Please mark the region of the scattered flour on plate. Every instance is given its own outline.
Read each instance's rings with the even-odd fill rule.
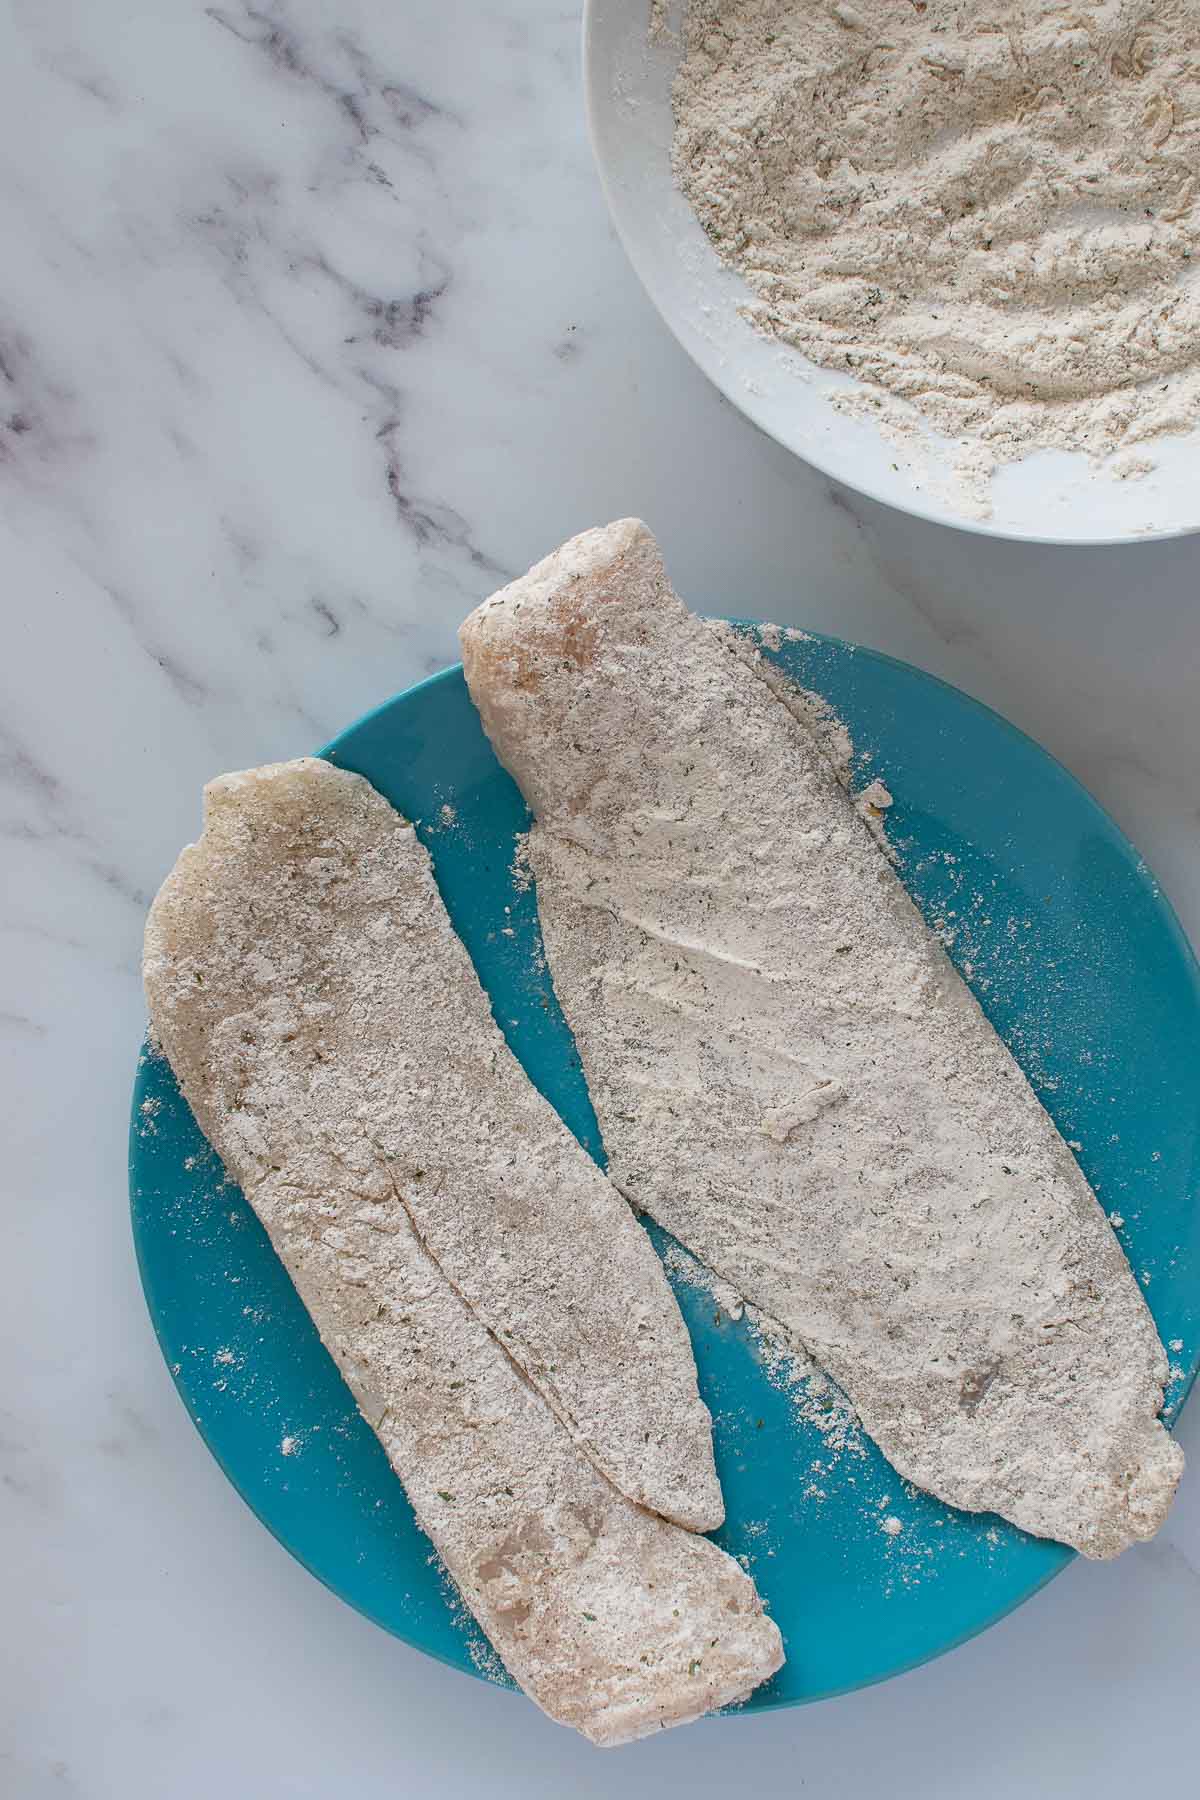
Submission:
[[[489,1683],[512,1688],[512,1682],[500,1658],[485,1637],[473,1625],[471,1620],[468,1645],[468,1654],[474,1667]],[[463,1630],[468,1630],[468,1616],[464,1609],[460,1614]]]
[[[779,1327],[752,1307],[747,1307],[736,1291],[680,1245],[671,1241],[663,1255],[664,1266],[675,1283],[707,1293],[726,1315],[735,1321],[745,1314],[755,1355],[770,1385],[790,1400],[795,1420],[821,1432],[826,1460],[811,1463],[811,1473],[820,1474],[833,1467],[844,1453],[866,1458],[867,1448],[855,1411],[835,1382],[821,1371],[802,1350],[785,1342]],[[805,1491],[808,1498],[826,1498],[824,1490],[811,1481]]]
[[[846,724],[832,706],[820,695],[804,687],[767,657],[762,656],[753,639],[726,621],[708,621],[709,628],[728,649],[752,666],[756,675],[764,681],[778,700],[816,741],[842,786],[851,789],[856,750]],[[811,634],[765,622],[754,628],[757,644],[771,651],[780,649],[783,643],[810,642]]]
[[[827,1466],[833,1466],[845,1454],[865,1458],[868,1453],[860,1423],[847,1397],[830,1377],[820,1370],[802,1350],[785,1342],[779,1327],[752,1307],[745,1308],[750,1334],[758,1358],[769,1383],[789,1398],[796,1421],[816,1429],[822,1435]]]
[[[434,1550],[426,1558],[426,1562],[437,1574],[443,1601],[455,1628],[467,1641],[467,1653],[473,1666],[484,1679],[493,1684],[510,1688],[515,1685],[507,1672],[501,1659],[478,1626],[438,1553]]]
[[[527,894],[535,882],[529,859],[529,831],[517,834],[513,859],[510,865],[509,873],[515,890],[518,894]]]
[[[679,1244],[671,1241],[663,1254],[664,1267],[676,1283],[707,1293],[721,1310],[730,1318],[736,1320],[742,1317],[744,1308],[742,1299],[733,1288],[708,1269]]]

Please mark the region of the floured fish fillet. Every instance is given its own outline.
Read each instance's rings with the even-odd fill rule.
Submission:
[[[145,975],[153,1027],[204,1132],[249,1198],[463,1596],[516,1680],[552,1716],[602,1744],[621,1742],[745,1696],[781,1664],[780,1638],[741,1567],[715,1546],[637,1505],[601,1474],[579,1445],[589,1433],[663,1505],[712,1489],[707,1432],[682,1323],[642,1229],[531,1087],[502,1044],[412,830],[362,778],[307,760],[220,779],[207,789],[204,838],[184,851],[153,906],[146,932]],[[652,1440],[667,1428],[659,1406],[678,1407],[678,1444],[635,1455],[633,1421],[644,1403]],[[472,1255],[448,1215],[456,1201],[480,1242]],[[440,1203],[414,1204],[413,1187]],[[517,1365],[537,1370],[538,1392]]]
[[[302,1193],[317,1193],[329,1174],[305,1175],[305,1158],[333,1159],[364,1204],[405,1208],[424,1246],[601,1470],[629,1497],[693,1529],[712,1529],[723,1517],[707,1410],[699,1397],[690,1340],[660,1263],[643,1228],[523,1072],[499,1032],[466,950],[453,930],[416,834],[366,781],[314,758],[214,781],[207,791],[205,840],[183,854],[152,912],[147,938],[146,986],[174,1066],[173,1046],[185,1052],[180,1081],[205,1131],[238,1145],[237,1169],[254,1187],[281,1171]],[[353,1283],[373,1241],[375,1215],[346,1216],[344,1196],[321,1232],[345,1280]],[[299,1088],[309,1095],[311,1121],[295,1144],[267,1110]],[[229,966],[214,1001],[214,964]],[[192,1049],[180,1039],[190,1029],[204,1034]],[[191,1091],[200,1067],[206,1084]]]
[[[868,1431],[903,1476],[960,1508],[996,1511],[1020,1526],[1103,1558],[1154,1532],[1170,1506],[1183,1458],[1157,1417],[1168,1367],[1144,1301],[1100,1206],[1033,1091],[922,920],[807,727],[716,629],[691,616],[670,589],[655,542],[640,522],[624,521],[578,537],[474,612],[461,631],[467,680],[491,740],[537,816],[528,847],[554,985],[577,1041],[616,1184],[826,1368],[847,1392]]]

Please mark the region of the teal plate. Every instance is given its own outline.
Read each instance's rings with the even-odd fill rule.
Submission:
[[[905,882],[1023,1066],[1113,1218],[1173,1360],[1166,1416],[1174,1421],[1195,1371],[1200,1333],[1200,1087],[1194,1077],[1200,1034],[1200,972],[1175,917],[1137,853],[1077,783],[1040,748],[987,709],[913,667],[830,640],[805,636],[772,654],[787,672],[828,700],[853,731],[862,780],[879,774],[895,796],[888,824]],[[415,1524],[407,1502],[248,1206],[205,1144],[163,1061],[145,1051],[136,1076],[131,1139],[132,1226],[148,1304],[167,1362],[198,1429],[241,1496],[296,1558],[350,1604],[409,1643],[465,1671],[505,1680]],[[1071,1553],[986,1516],[962,1515],[903,1485],[831,1397],[765,1362],[744,1320],[734,1321],[693,1281],[667,1238],[656,1232],[693,1339],[729,1514],[718,1541],[745,1560],[786,1640],[786,1667],[747,1703],[751,1709],[799,1703],[877,1681],[949,1649],[1016,1607],[1064,1567]],[[457,667],[392,700],[339,736],[324,754],[365,776],[420,828],[447,904],[518,1058],[593,1156],[601,1145],[576,1054],[540,958],[535,897],[513,883],[514,841],[528,814],[486,741]]]

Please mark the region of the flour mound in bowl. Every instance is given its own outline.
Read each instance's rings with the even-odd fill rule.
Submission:
[[[1112,0],[1107,4],[1050,4],[1043,0],[854,0],[854,4],[796,5],[793,0],[690,0],[673,99],[675,175],[718,254],[750,283],[748,318],[825,368],[851,374],[866,386],[835,398],[839,408],[876,415],[887,432],[914,439],[928,429],[957,440],[957,467],[983,501],[992,469],[1038,449],[1078,450],[1097,458],[1200,425],[1200,4],[1195,0]]]

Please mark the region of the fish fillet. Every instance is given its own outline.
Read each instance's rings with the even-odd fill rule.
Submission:
[[[171,996],[211,1035],[209,1075],[194,1104],[202,1123],[238,1145],[239,1170],[257,1185],[283,1155],[261,1113],[278,1095],[301,1083],[317,1109],[303,1146],[327,1141],[354,1177],[387,1186],[456,1290],[506,1348],[600,1470],[631,1498],[692,1529],[713,1529],[724,1516],[707,1410],[699,1397],[690,1340],[656,1254],[642,1227],[525,1075],[501,1036],[467,953],[451,926],[417,835],[365,781],[313,758],[212,783],[203,846],[185,852],[150,920],[149,956],[183,896],[211,961],[224,955],[240,973],[223,984],[222,999],[241,998],[220,1023],[211,1015],[213,968],[189,988],[189,938],[177,933],[175,964],[147,963],[152,1001],[160,1012]],[[370,1232],[331,1221],[325,1240],[352,1272]]]
[[[669,586],[655,541],[637,520],[581,535],[477,609],[461,630],[467,680],[497,754],[519,783],[536,818],[528,849],[555,988],[577,1041],[616,1185],[827,1369],[849,1395],[866,1429],[902,1475],[961,1509],[995,1511],[1026,1529],[1103,1558],[1154,1532],[1170,1504],[1183,1458],[1158,1418],[1168,1364],[1136,1282],[1095,1197],[1032,1089],[924,923],[798,712],[712,627],[690,615]]]
[[[411,827],[360,777],[305,759],[220,779],[207,788],[204,838],[183,852],[153,905],[146,932],[145,977],[153,1026],[202,1128],[247,1195],[466,1601],[518,1683],[552,1716],[606,1745],[686,1720],[747,1694],[782,1663],[779,1635],[741,1568],[714,1545],[634,1503],[598,1467],[619,1462],[663,1504],[714,1487],[708,1431],[684,1327],[643,1230],[526,1080],[500,1038]],[[676,1415],[676,1442],[638,1449],[633,1428],[641,1410],[656,1441]]]

